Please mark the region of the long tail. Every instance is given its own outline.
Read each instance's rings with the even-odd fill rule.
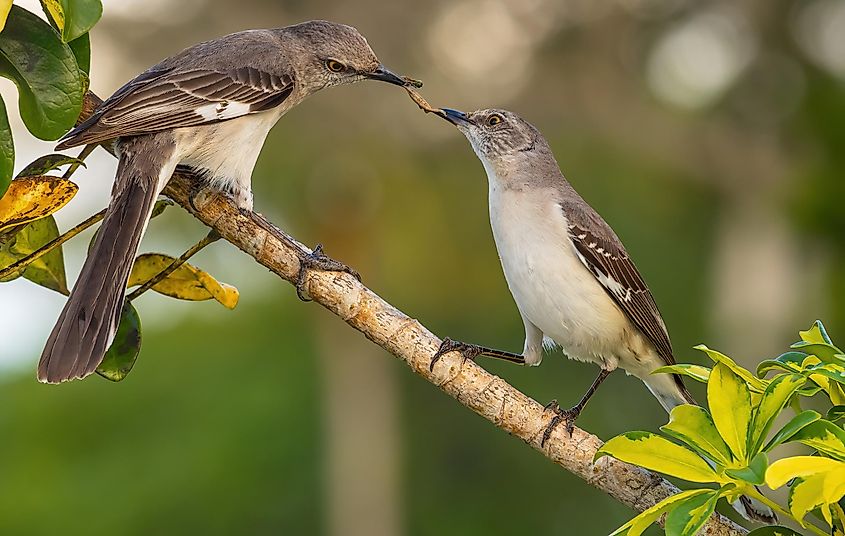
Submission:
[[[91,375],[101,362],[115,335],[119,321],[127,280],[142,236],[150,218],[155,199],[173,171],[175,147],[169,134],[163,135],[158,134],[133,138],[123,143],[111,201],[97,236],[74,287],[47,341],[38,366],[38,381],[56,383]]]
[[[684,404],[698,405],[694,398],[685,387],[679,376],[667,374],[657,374],[642,380],[668,413],[676,406]],[[773,524],[777,522],[777,516],[770,508],[757,500],[746,496],[742,496],[731,505],[746,519],[768,524]]]

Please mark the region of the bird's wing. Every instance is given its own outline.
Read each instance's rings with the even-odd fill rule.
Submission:
[[[122,87],[99,107],[95,114],[66,135],[59,144],[60,149],[85,144],[101,142],[119,137],[146,134],[163,130],[213,123],[267,110],[279,106],[290,94],[295,86],[291,75],[276,75],[251,67],[244,67],[227,71],[197,69],[177,70],[165,68],[151,69]]]
[[[668,364],[675,364],[670,340],[664,323],[652,294],[619,240],[610,228],[596,213],[589,221],[569,221],[569,232],[581,260],[602,285],[608,294],[643,335],[653,344],[661,358]]]

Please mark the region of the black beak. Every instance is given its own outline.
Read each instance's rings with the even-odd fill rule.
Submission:
[[[405,80],[382,65],[379,65],[373,72],[366,74],[367,78],[386,82],[392,84],[402,86],[406,84]]]
[[[465,124],[472,124],[472,122],[469,118],[466,113],[454,109],[446,108],[442,108],[439,116],[445,119],[454,125],[458,126]]]

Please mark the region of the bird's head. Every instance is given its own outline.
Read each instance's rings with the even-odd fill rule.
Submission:
[[[403,79],[382,65],[365,38],[354,27],[326,21],[309,21],[286,29],[301,43],[300,69],[308,69],[305,78],[318,87],[327,87],[355,82],[367,79],[382,81],[401,86],[406,83]]]
[[[454,109],[443,108],[437,114],[457,127],[470,142],[475,152],[482,161],[497,167],[508,164],[516,160],[530,159],[534,154],[548,152],[548,147],[543,137],[535,127],[513,112],[499,109],[488,109],[465,113]]]

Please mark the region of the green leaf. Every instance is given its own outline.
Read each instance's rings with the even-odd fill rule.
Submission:
[[[87,33],[69,42],[68,44],[77,62],[79,68],[86,76],[90,74],[90,58],[91,54],[90,47],[90,38],[88,33]]]
[[[808,368],[807,372],[814,374],[820,374],[840,384],[845,384],[845,367],[836,363],[822,363]]]
[[[806,378],[799,374],[784,374],[776,377],[769,383],[752,415],[749,439],[750,448],[748,454],[752,456],[756,454],[762,446],[772,424],[797,389],[806,384]]]
[[[13,139],[11,129],[8,120],[5,104],[2,98],[0,98],[0,198],[2,198],[9,186],[13,172],[15,156]]]
[[[769,452],[775,447],[789,440],[794,435],[809,424],[819,420],[821,416],[818,412],[811,410],[806,410],[796,415],[779,430],[766,445],[762,450]]]
[[[756,529],[750,532],[747,536],[803,536],[803,535],[789,528],[781,526],[764,526]]]
[[[751,417],[751,403],[748,385],[724,363],[719,362],[712,370],[708,384],[707,396],[712,418],[717,429],[738,461],[747,462],[747,440]]]
[[[705,353],[716,363],[722,364],[731,370],[737,376],[747,383],[749,387],[761,393],[765,388],[765,383],[749,371],[739,365],[729,357],[717,351],[710,349],[704,345],[699,345],[694,348]]]
[[[697,496],[712,493],[711,489],[695,489],[681,492],[677,494],[667,498],[641,513],[608,536],[640,536],[649,526],[655,522],[665,513],[671,509],[677,504],[684,501]]]
[[[18,87],[21,116],[26,126],[33,135],[45,140],[56,140],[74,125],[82,106],[84,89],[75,57],[69,47],[63,43],[50,25],[35,15],[17,6],[13,5],[7,26],[0,34],[0,76],[11,79]]]
[[[29,164],[17,174],[16,178],[32,177],[44,175],[49,172],[63,166],[76,163],[85,167],[84,162],[76,158],[61,154],[51,154],[42,156]]]
[[[837,357],[843,353],[840,349],[832,345],[825,343],[813,343],[803,341],[792,344],[790,347],[810,355],[814,355],[824,362],[831,363],[842,363],[841,359]]]
[[[825,418],[831,422],[835,422],[845,417],[845,405],[837,405],[832,407],[828,410]]]
[[[710,373],[710,369],[703,366],[691,364],[676,364],[674,365],[660,367],[654,370],[651,374],[666,373],[678,374],[689,377],[702,383],[707,383]]]
[[[609,455],[619,460],[682,479],[694,482],[719,482],[718,476],[705,460],[694,452],[663,437],[647,432],[629,432],[610,439],[598,451],[594,459]]]
[[[820,419],[809,424],[801,429],[790,437],[789,441],[798,441],[830,457],[840,460],[845,460],[845,431],[836,424],[826,420]]]
[[[733,478],[745,481],[754,485],[762,485],[765,481],[766,471],[769,465],[767,456],[765,452],[759,452],[752,460],[750,464],[746,467],[741,469],[726,469],[725,473]]]
[[[716,490],[691,497],[677,503],[667,515],[665,527],[666,536],[694,536],[712,514],[720,495]]]
[[[50,216],[33,221],[22,227],[20,231],[0,242],[0,269],[5,268],[17,261],[29,255],[59,236],[59,232],[54,218]],[[1,281],[9,281],[21,276],[35,283],[65,295],[69,294],[66,277],[62,249],[59,245],[24,268],[23,273],[16,272]]]
[[[141,325],[138,313],[129,301],[125,301],[121,314],[120,322],[114,339],[103,360],[96,370],[98,374],[107,379],[115,382],[123,380],[133,368],[140,351],[141,341]]]
[[[156,217],[162,214],[167,207],[171,206],[175,203],[168,198],[162,197],[155,202],[151,215],[151,219]]]
[[[70,42],[85,34],[98,22],[102,15],[102,7],[101,0],[41,0],[43,8],[53,20],[61,32],[64,42]]]
[[[783,361],[779,358],[774,360],[763,360],[758,366],[756,372],[758,377],[762,377],[770,371],[775,370],[783,371],[790,373],[799,372],[803,370],[801,364],[806,355],[798,352],[788,352],[802,358],[798,360],[787,360]]]
[[[664,433],[684,442],[704,456],[723,466],[731,464],[732,456],[729,448],[718,432],[709,413],[701,407],[690,405],[681,405],[674,408],[670,415],[670,422],[660,428]]]

